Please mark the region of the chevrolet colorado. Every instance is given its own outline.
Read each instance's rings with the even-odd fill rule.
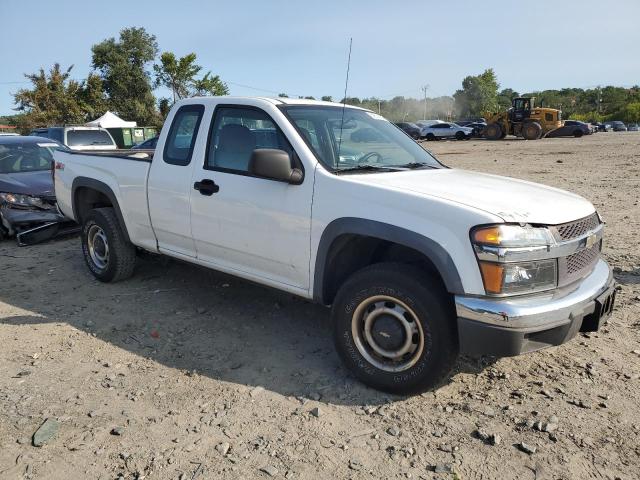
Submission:
[[[337,104],[304,100],[226,97],[184,99],[174,105],[161,132],[155,151],[120,154],[55,151],[55,192],[62,213],[82,224],[81,247],[87,266],[95,277],[108,283],[132,276],[138,249],[163,254],[283,290],[332,307],[334,341],[341,358],[360,380],[375,388],[398,393],[416,392],[432,387],[447,377],[458,354],[511,356],[566,342],[580,331],[595,331],[612,311],[615,292],[611,269],[601,257],[603,223],[591,203],[576,194],[520,180],[448,168],[394,125],[371,111]],[[361,131],[375,131],[375,141],[360,142]]]

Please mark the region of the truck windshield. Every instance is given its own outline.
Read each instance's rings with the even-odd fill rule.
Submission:
[[[280,107],[292,121],[298,131],[323,165],[336,173],[343,170],[362,172],[381,170],[385,171],[408,168],[442,168],[441,164],[400,129],[379,115],[366,110],[328,106],[285,105]]]
[[[113,141],[108,133],[102,130],[71,130],[67,132],[67,145],[72,146],[106,145],[110,146],[113,145]]]

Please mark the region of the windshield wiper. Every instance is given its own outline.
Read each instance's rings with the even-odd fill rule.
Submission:
[[[434,169],[439,168],[435,166],[425,162],[412,162],[405,164],[397,166],[400,167],[409,169],[413,169],[428,168]]]
[[[369,164],[363,164],[355,166],[344,168],[340,168],[336,169],[336,173],[350,172],[365,171],[401,171],[406,169],[401,166],[384,166]]]

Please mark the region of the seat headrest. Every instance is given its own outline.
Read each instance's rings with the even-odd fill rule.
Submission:
[[[255,138],[252,132],[245,126],[237,124],[227,124],[222,127],[219,135],[218,150],[222,151],[241,152],[248,152],[254,150],[256,146]]]

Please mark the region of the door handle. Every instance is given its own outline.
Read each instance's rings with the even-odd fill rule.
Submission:
[[[219,191],[219,187],[213,180],[209,179],[204,179],[194,183],[194,189],[199,191],[202,195],[209,196]]]

